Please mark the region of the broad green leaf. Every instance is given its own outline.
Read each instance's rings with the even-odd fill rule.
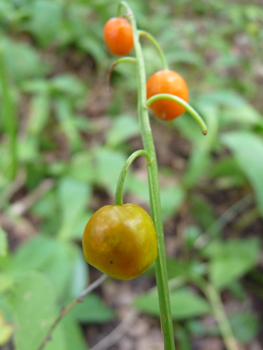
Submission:
[[[18,156],[20,161],[24,163],[31,162],[31,163],[39,159],[39,154],[37,148],[37,140],[29,137],[30,138],[26,138],[19,140],[18,145]]]
[[[53,284],[55,290],[59,297],[63,297],[65,293],[69,293],[69,289],[72,277],[73,270],[76,260],[79,256],[77,247],[71,244],[64,242],[60,242],[46,236],[40,235],[39,236],[23,244],[17,251],[7,265],[5,269],[6,274],[16,279],[23,277],[31,271],[37,270],[43,272]]]
[[[232,328],[234,335],[238,340],[240,343],[245,344],[249,343],[251,340],[255,338],[260,329],[260,325],[259,321],[257,317],[254,313],[247,311],[240,311],[238,312],[230,315],[229,318],[230,324]]]
[[[96,176],[95,177],[94,166],[94,155],[89,151],[82,151],[84,152],[79,152],[76,154],[72,156],[71,163],[69,164],[68,175],[74,179],[78,181],[87,182],[87,183],[91,183],[95,182]]]
[[[38,0],[33,3],[30,7],[31,12],[29,22],[29,28],[37,37],[39,41],[42,45],[46,45],[54,40],[59,32],[61,27],[62,17],[62,9],[56,3],[49,1],[42,0]],[[45,30],[42,29],[45,28]]]
[[[204,256],[208,257],[211,261],[209,265],[209,272],[212,284],[217,288],[221,289],[221,288],[225,287],[233,281],[241,277],[256,265],[260,251],[260,245],[257,239],[252,238],[250,239],[242,239],[244,240],[231,239],[225,242],[219,241],[215,241],[209,244],[203,251]]]
[[[9,301],[9,293],[5,293],[0,295],[0,312],[2,313],[5,320],[10,323],[13,323],[14,316]]]
[[[177,211],[179,207],[182,203],[185,198],[185,193],[183,189],[181,187],[177,186],[173,186],[169,187],[161,188],[160,193],[161,200],[162,216],[163,220],[167,220],[170,218],[175,216]]]
[[[200,316],[205,314],[210,313],[210,308],[208,303],[202,298],[186,289],[182,289],[171,293],[170,294],[171,307],[172,317],[173,320],[180,320]],[[135,301],[134,306],[139,310],[144,312],[155,316],[159,316],[159,307],[158,296],[156,292],[151,292],[140,295]]]
[[[31,46],[25,43],[17,42],[9,40],[2,41],[4,51],[6,55],[7,63],[10,73],[12,77],[15,81],[22,81],[26,79],[34,78],[42,76],[49,70],[48,66],[42,62],[40,56],[35,49]]]
[[[191,226],[186,227],[185,231],[183,235],[183,236],[185,243],[186,247],[191,250],[193,249],[196,241],[201,235],[201,231],[199,227],[194,225],[189,225]]]
[[[79,79],[75,76],[73,75],[65,74],[63,75],[59,75],[52,79],[50,83],[50,89],[52,94],[56,95],[56,94],[72,96],[73,97],[83,97],[85,96],[87,92],[87,88],[85,84]]]
[[[91,216],[95,213],[89,210],[86,210],[82,215],[78,217],[78,219],[71,232],[71,238],[74,240],[82,240],[84,229]]]
[[[76,250],[77,255],[72,267],[71,286],[71,296],[74,298],[78,297],[81,292],[87,287],[89,279],[88,276],[88,265],[85,260],[83,252],[78,246]]]
[[[166,258],[167,270],[167,275],[169,280],[174,278],[181,277],[188,277],[189,275],[190,270],[189,265],[185,263],[175,259],[171,258],[167,257],[169,258]]]
[[[254,190],[255,195],[259,212],[263,217],[263,164],[262,160],[263,154],[263,140],[255,134],[251,132],[245,131],[236,131],[238,132],[233,132],[222,135],[222,140],[225,145],[232,151],[233,155],[238,162],[240,167],[248,179],[250,183]]]
[[[258,112],[250,105],[245,101],[244,102],[244,103],[235,108],[224,111],[222,114],[221,126],[225,128],[231,126],[231,125],[236,128],[237,125],[248,126],[260,124],[262,125],[262,118],[259,112]]]
[[[188,262],[183,262],[176,259],[170,258],[168,257],[166,260],[167,265],[167,269],[168,279],[173,279],[178,277],[182,277],[193,281],[199,278],[199,276],[205,273],[203,264],[198,262],[198,261],[193,260]]]
[[[54,257],[56,253],[57,247],[57,243],[52,239],[45,236],[40,235],[35,238],[28,241],[21,245],[15,253],[12,259],[9,260],[9,264],[5,268],[6,272],[17,278],[22,276],[31,270],[41,269],[51,261]]]
[[[75,349],[80,350],[88,350],[88,349],[85,338],[84,337],[83,332],[80,326],[76,323],[71,314],[67,314],[62,320],[61,324],[63,328],[65,336],[65,341],[66,345],[65,350],[71,350]]]
[[[9,298],[10,303],[15,314],[16,324],[16,330],[14,338],[16,347],[20,350],[36,350],[45,336],[52,323],[53,323],[58,314],[59,310],[55,303],[55,295],[52,286],[42,274],[36,272],[32,272],[20,281]],[[52,340],[47,344],[46,349],[49,350],[66,350],[66,348],[63,330],[59,324],[52,335]]]
[[[214,212],[210,205],[205,201],[205,199],[200,196],[196,195],[192,195],[190,198],[190,209],[192,214],[195,218],[201,225],[204,229],[209,229],[212,224],[213,226],[213,232],[210,233],[213,235],[215,235],[219,233],[219,225],[216,225],[216,217]]]
[[[86,183],[71,178],[63,177],[58,186],[58,197],[59,203],[62,213],[62,227],[59,236],[65,239],[71,239],[74,230],[79,218],[84,214],[91,195],[91,187]]]
[[[79,48],[85,52],[89,53],[91,56],[95,58],[96,62],[100,65],[105,65],[105,50],[103,50],[103,46],[102,46],[100,41],[96,40],[98,39],[91,36],[86,36],[79,39],[78,44]]]
[[[221,160],[217,160],[214,164],[212,168],[210,170],[210,176],[212,179],[216,178],[216,187],[222,189],[226,189],[231,188],[236,186],[240,186],[244,185],[245,179],[244,174],[240,171],[240,167],[238,163],[234,157],[231,156],[224,158]]]
[[[14,278],[8,274],[6,274],[0,273],[0,293],[6,292],[8,290],[13,286],[14,282]]]
[[[114,318],[115,314],[113,310],[105,305],[99,296],[95,294],[91,293],[85,297],[84,301],[75,306],[72,312],[72,317],[76,318],[79,322],[88,323],[104,323],[108,322]]]
[[[0,227],[0,257],[6,256],[8,248],[7,235],[5,231]]]
[[[55,191],[52,190],[47,193],[36,203],[34,205],[32,208],[33,213],[38,216],[42,218],[47,218],[45,219],[52,217],[55,211],[57,211],[56,199],[56,195]]]
[[[132,175],[125,180],[124,191],[129,191],[133,194],[137,196],[146,203],[148,204],[150,203],[149,194],[149,190],[147,180],[148,179],[142,180],[133,174],[130,174]]]
[[[209,131],[207,135],[201,139],[199,138],[191,154],[186,171],[185,172],[183,180],[183,184],[188,188],[193,187],[204,173],[208,170],[211,160],[211,152],[217,143],[218,123],[218,115],[216,109],[212,107],[207,106],[203,106],[200,108],[202,116],[205,116],[207,124],[207,127]]]
[[[230,90],[219,90],[209,93],[207,93],[207,92],[199,97],[198,101],[198,105],[203,105],[207,104],[213,106],[218,106],[216,107],[222,106],[234,108],[237,108],[241,106],[239,105],[244,105],[246,102],[242,97],[235,92]]]
[[[96,179],[96,183],[104,186],[108,190],[111,195],[115,194],[117,184],[120,172],[124,164],[126,159],[124,155],[120,152],[116,151],[112,151],[105,148],[100,148],[95,151],[95,171],[97,176]]]
[[[11,336],[13,332],[13,328],[14,328],[12,324],[8,323],[5,319],[2,313],[0,311],[0,346],[6,344],[11,338]]]
[[[50,101],[48,96],[44,93],[40,94],[38,94],[32,98],[32,101],[30,107],[29,122],[28,129],[28,133],[32,135],[37,136],[43,129],[48,119],[50,111]]]
[[[114,123],[110,130],[107,133],[107,140],[108,144],[114,147],[120,143],[125,141],[132,137],[138,135],[140,131],[138,121],[136,120],[132,117],[128,115],[123,115],[114,120]]]

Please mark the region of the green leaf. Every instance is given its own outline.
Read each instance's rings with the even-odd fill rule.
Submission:
[[[82,146],[82,141],[76,126],[74,122],[74,114],[72,106],[70,102],[67,98],[61,97],[56,99],[55,108],[56,115],[63,131],[69,140],[70,148],[73,151],[80,150]]]
[[[114,147],[120,143],[124,142],[130,138],[135,136],[139,134],[140,131],[138,123],[135,119],[128,115],[124,115],[115,119],[112,127],[108,132],[106,136],[107,136],[107,140],[108,144]]]
[[[32,99],[32,101],[30,107],[29,123],[28,128],[28,133],[31,135],[37,136],[43,129],[49,117],[50,109],[50,101],[48,95],[44,93],[36,95]]]
[[[256,238],[244,239],[243,240],[231,239],[226,242],[218,241],[211,242],[206,248],[203,249],[203,255],[209,258],[211,261],[209,265],[209,271],[212,284],[217,288],[221,289],[242,276],[255,266],[260,252],[260,246],[259,242]]]
[[[87,88],[85,84],[79,79],[76,76],[68,74],[65,74],[57,76],[51,80],[50,85],[50,89],[52,94],[56,95],[60,94],[61,95],[67,95],[75,98],[79,97],[83,97],[86,96],[87,90]]]
[[[207,104],[213,106],[224,106],[233,108],[237,108],[241,106],[239,105],[244,105],[246,102],[242,97],[235,92],[230,90],[216,90],[216,91],[209,93],[206,92],[205,94],[200,96],[198,100],[198,105],[203,105]]]
[[[53,323],[58,314],[58,309],[55,303],[55,296],[51,285],[44,276],[36,272],[31,272],[30,274],[20,281],[10,296],[9,300],[16,317],[16,330],[14,339],[16,347],[20,350],[36,350],[45,336],[52,323]],[[48,342],[46,349],[49,350],[66,350],[66,349],[63,331],[59,324],[52,335],[52,341]]]
[[[0,346],[6,344],[11,338],[13,331],[13,325],[7,322],[4,317],[2,313],[0,311]]]
[[[214,235],[215,235],[220,232],[219,231],[219,225],[215,225],[216,221],[216,217],[214,212],[210,205],[205,201],[205,199],[200,196],[196,195],[193,194],[190,198],[190,205],[191,211],[196,220],[201,224],[204,229],[209,229],[210,226],[213,225],[213,232],[210,233]]]
[[[184,175],[183,182],[184,186],[190,188],[194,186],[209,167],[211,160],[211,152],[217,143],[218,121],[218,117],[217,110],[213,107],[204,105],[200,107],[201,115],[206,117],[207,127],[209,131],[204,139],[198,138],[189,160],[187,168]]]
[[[194,247],[196,241],[201,235],[201,231],[199,227],[194,225],[189,225],[191,226],[187,226],[184,232],[183,237],[185,244],[186,247],[190,250],[192,250]]]
[[[76,154],[72,156],[71,163],[69,166],[68,172],[68,176],[69,176],[76,180],[84,182],[91,183],[95,182],[96,176],[95,177],[94,166],[94,155],[89,151],[82,151],[84,152],[79,152]]]
[[[160,192],[161,202],[162,214],[163,220],[167,220],[170,218],[175,216],[177,211],[179,207],[182,203],[185,198],[185,193],[183,189],[181,187],[177,186],[173,186],[169,187],[161,188]]]
[[[71,178],[63,177],[58,186],[58,198],[60,207],[62,211],[62,226],[61,230],[59,234],[60,238],[67,239],[71,238],[76,225],[80,217],[85,213],[86,207],[89,202],[91,195],[91,187],[86,183]]]
[[[75,349],[80,350],[88,350],[88,348],[85,340],[83,334],[83,332],[79,325],[76,323],[71,314],[68,314],[62,319],[61,324],[63,327],[64,332],[65,336],[66,346],[65,350],[71,350]]]
[[[1,272],[0,277],[0,293],[6,292],[8,290],[13,286],[14,281],[13,277],[8,274],[2,274]]]
[[[171,307],[172,317],[173,320],[180,320],[200,316],[205,314],[210,313],[210,308],[208,303],[202,298],[186,289],[182,289],[171,293],[170,294]],[[134,305],[139,310],[154,316],[159,316],[159,309],[158,294],[155,292],[150,292],[141,295],[135,300]]]
[[[5,231],[0,227],[0,257],[6,256],[8,248],[8,246],[7,235]]]
[[[235,338],[242,344],[247,344],[256,337],[260,327],[259,321],[256,315],[251,312],[242,310],[228,316],[228,319]],[[220,336],[220,331],[218,325],[213,326],[213,325],[209,326],[205,325],[200,322],[195,320],[188,321],[187,327],[191,333],[195,335],[200,337],[211,336]]]
[[[148,204],[150,203],[149,194],[149,190],[147,180],[143,180],[133,174],[130,175],[125,181],[124,191],[130,191],[132,194],[137,196],[146,203]]]
[[[72,298],[74,298],[78,297],[81,292],[87,287],[89,279],[88,276],[88,265],[85,260],[83,252],[79,247],[76,247],[77,256],[73,264],[71,280],[71,294]]]
[[[222,135],[222,140],[225,145],[232,151],[234,156],[238,162],[240,167],[246,176],[253,187],[257,202],[258,210],[263,217],[263,164],[262,160],[263,150],[263,140],[255,134],[251,132],[245,131],[239,131]]]
[[[6,55],[7,63],[10,73],[12,77],[15,81],[20,81],[34,77],[38,77],[44,75],[48,70],[48,66],[42,62],[40,56],[34,48],[28,44],[15,42],[10,40],[2,41],[4,51]]]
[[[260,325],[259,321],[257,317],[254,313],[247,311],[241,311],[234,314],[231,314],[229,317],[230,324],[232,328],[234,335],[240,343],[245,344],[249,343],[252,339],[254,339],[259,331],[260,327]]]
[[[224,158],[221,160],[217,160],[214,164],[210,171],[210,175],[211,179],[216,178],[216,187],[222,189],[226,189],[231,188],[235,186],[239,187],[244,185],[245,181],[246,181],[244,175],[240,170],[240,166],[236,160],[233,156],[229,156],[229,157]]]
[[[56,3],[49,1],[42,0],[38,0],[33,3],[30,7],[31,12],[30,17],[29,24],[29,28],[37,37],[42,45],[46,45],[53,41],[57,37],[57,33],[59,33],[61,27],[62,17],[62,11],[60,7]]]
[[[79,248],[74,245],[64,242],[60,242],[48,237],[41,235],[23,244],[16,252],[12,260],[11,258],[5,269],[5,273],[16,279],[23,277],[29,272],[35,270],[43,272],[49,279],[52,282],[58,296],[62,297],[65,293],[69,293],[69,287],[71,282],[74,265],[79,256],[78,252]]]
[[[113,151],[104,148],[100,148],[95,151],[95,169],[97,177],[96,176],[96,181],[99,185],[103,185],[108,190],[111,195],[115,194],[117,183],[119,176],[121,170],[125,162],[125,156],[121,152]]]
[[[100,297],[95,294],[91,293],[92,294],[88,294],[85,298],[84,301],[75,306],[73,310],[72,311],[72,316],[78,320],[79,322],[88,323],[104,323],[108,322],[113,319],[115,315],[114,311],[105,305],[102,301]]]

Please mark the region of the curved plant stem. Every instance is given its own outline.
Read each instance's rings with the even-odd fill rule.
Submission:
[[[198,123],[200,126],[203,134],[206,135],[207,133],[207,128],[206,124],[198,113],[185,101],[179,97],[171,94],[161,93],[163,94],[157,94],[151,97],[146,101],[145,105],[148,107],[154,102],[161,99],[167,99],[176,102],[186,109],[193,117]]]
[[[151,207],[151,214],[154,222],[158,237],[158,257],[155,263],[156,273],[156,278],[158,291],[160,311],[160,316],[164,341],[164,346],[165,350],[175,350],[173,328],[171,315],[169,294],[167,274],[163,228],[161,214],[161,209],[158,174],[158,168],[151,128],[149,120],[148,110],[144,108],[146,101],[146,78],[144,62],[135,20],[132,12],[126,2],[122,1],[119,5],[125,7],[129,19],[130,19],[133,29],[134,47],[137,60],[136,69],[137,67],[138,91],[138,109],[139,121],[144,148],[150,155],[152,162],[147,167],[149,183],[149,187]]]
[[[117,64],[118,65],[120,63],[125,62],[129,62],[136,63],[136,59],[134,57],[130,57],[126,56],[128,57],[123,57],[114,62],[111,67],[109,71],[108,78],[108,84],[110,87],[110,82],[113,70]]]
[[[165,57],[161,48],[158,43],[152,35],[145,31],[139,30],[137,32],[139,36],[143,36],[147,38],[155,47],[159,55],[162,62],[163,68],[164,69],[168,69],[168,65]]]
[[[239,350],[239,347],[236,340],[234,336],[228,319],[225,313],[223,305],[220,297],[216,289],[210,284],[206,283],[205,287],[203,288],[207,298],[209,301],[216,319],[223,339],[227,350]]]
[[[147,165],[151,163],[151,158],[148,152],[144,150],[138,150],[131,154],[129,158],[126,161],[121,171],[118,182],[115,197],[115,205],[123,205],[123,187],[126,175],[129,168],[132,163],[137,157],[141,155],[145,156],[147,163]]]
[[[75,299],[67,306],[62,308],[58,316],[53,323],[49,329],[45,337],[40,345],[37,350],[43,350],[48,341],[51,339],[51,335],[54,330],[64,316],[78,303],[83,301],[84,297],[92,291],[97,287],[106,279],[107,275],[103,275],[96,280],[91,284]]]

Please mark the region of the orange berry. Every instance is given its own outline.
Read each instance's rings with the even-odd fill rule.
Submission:
[[[182,77],[177,72],[169,70],[161,70],[152,75],[149,79],[146,86],[147,92],[147,99],[157,94],[164,93],[175,95],[188,102],[189,98],[188,88],[186,83]],[[150,108],[158,118],[168,121],[176,118],[184,113],[185,109],[181,105],[176,102],[166,99],[162,99],[151,103]]]
[[[112,18],[107,21],[104,27],[104,39],[107,46],[110,52],[116,55],[121,56],[128,54],[132,50],[133,46],[133,33],[131,24],[127,20],[123,18]]]

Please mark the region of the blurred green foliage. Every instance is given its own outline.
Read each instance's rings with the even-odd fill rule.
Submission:
[[[80,242],[85,224],[96,208],[96,191],[101,191],[112,201],[119,173],[126,158],[133,149],[130,141],[139,135],[136,113],[136,82],[132,67],[126,63],[117,67],[113,76],[114,93],[109,103],[106,89],[102,102],[96,102],[92,94],[96,82],[103,76],[105,86],[107,73],[113,58],[108,53],[103,42],[103,26],[108,19],[116,15],[118,1],[94,0],[0,0],[0,170],[0,214],[16,227],[22,226],[25,220],[37,220],[38,234],[15,249],[5,225],[0,230],[0,345],[8,343],[15,328],[14,342],[19,350],[28,349],[36,350],[61,306],[76,297],[88,283],[88,267],[83,258]],[[184,349],[191,335],[218,334],[218,329],[205,330],[197,317],[212,312],[209,303],[188,287],[187,282],[193,274],[207,279],[218,291],[227,290],[244,301],[247,291],[238,281],[257,265],[261,242],[255,238],[225,240],[223,234],[224,222],[209,204],[205,196],[211,187],[223,193],[239,190],[241,203],[246,194],[252,194],[253,209],[247,213],[247,222],[253,222],[263,215],[263,127],[261,90],[262,72],[263,8],[255,2],[201,1],[188,0],[172,1],[151,0],[146,2],[134,0],[130,4],[136,17],[139,28],[148,31],[156,37],[166,55],[170,68],[179,71],[188,83],[191,94],[190,102],[207,121],[209,132],[204,139],[191,117],[186,115],[166,125],[154,119],[154,127],[168,130],[176,136],[181,135],[190,143],[192,149],[182,173],[176,175],[172,169],[159,168],[163,180],[161,194],[164,222],[172,220],[181,209],[186,207],[196,224],[185,228],[182,259],[167,261],[169,279],[182,278],[180,289],[171,292],[173,320],[177,323],[179,348]],[[96,295],[92,294],[87,296],[81,308],[76,308],[59,326],[46,349],[66,350],[74,348],[87,349],[79,323],[104,323],[115,317],[114,312]],[[258,332],[259,324],[255,314],[241,312],[229,316],[236,337],[243,343],[248,343]],[[138,176],[135,171],[129,174],[125,187],[145,205],[149,204],[147,181]],[[138,297],[134,306],[147,313],[158,316],[157,293],[147,293]],[[148,76],[160,68],[161,63],[153,47],[143,40],[143,49]],[[46,179],[52,179],[51,186],[26,209],[17,209]],[[105,107],[99,118],[92,116],[92,105],[105,102]],[[262,279],[257,288],[263,291]]]

